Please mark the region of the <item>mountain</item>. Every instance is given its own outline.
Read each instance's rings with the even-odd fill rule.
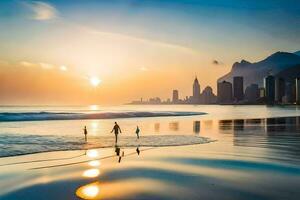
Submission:
[[[299,56],[300,56],[300,51],[296,51],[298,52],[295,52],[293,53]]]
[[[271,74],[275,76],[281,72],[288,70],[296,66],[300,65],[300,56],[293,53],[283,52],[276,52],[265,59],[255,63],[251,63],[245,60],[240,61],[242,62],[237,62],[233,64],[231,71],[227,74],[219,78],[217,82],[226,81],[232,82],[234,76],[244,76],[244,87],[246,88],[249,84],[255,83],[259,85],[259,86],[263,86],[263,80],[267,75]],[[300,74],[300,67],[296,68],[296,72],[298,69]],[[290,74],[288,73],[282,73],[285,74]]]

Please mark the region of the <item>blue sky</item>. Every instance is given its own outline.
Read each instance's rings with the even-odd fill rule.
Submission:
[[[57,11],[58,16],[73,23],[83,24],[107,32],[117,33],[154,40],[177,44],[195,49],[208,51],[209,53],[218,55],[224,53],[225,47],[231,49],[234,56],[240,57],[234,52],[240,52],[244,55],[254,59],[260,55],[264,55],[277,50],[295,51],[299,49],[300,37],[300,2],[296,0],[246,0],[242,1],[234,0],[212,0],[208,1],[202,0],[117,0],[73,0],[61,1],[55,0],[51,1],[41,1],[53,6]],[[2,28],[7,30],[9,37],[12,33],[16,37],[25,37],[27,32],[30,36],[34,30],[39,29],[32,21],[22,18],[29,12],[24,10],[24,2],[31,3],[35,1],[6,0],[2,0],[0,4],[1,9],[0,14],[1,18]],[[21,27],[19,30],[13,26]],[[229,60],[235,58],[230,56]],[[25,31],[23,27],[28,27]],[[257,49],[257,53],[252,51]],[[10,25],[13,29],[9,30]],[[48,23],[49,26],[54,25]]]

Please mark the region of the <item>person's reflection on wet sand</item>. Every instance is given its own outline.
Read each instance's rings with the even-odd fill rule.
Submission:
[[[115,146],[115,152],[118,157],[120,154],[120,147],[116,145]]]
[[[121,148],[117,145],[115,145],[115,150],[116,156],[120,157],[119,158],[118,161],[120,163],[123,156],[124,158],[125,153],[126,152],[122,151],[122,155],[120,154],[121,152]]]
[[[136,149],[137,154],[140,155],[139,145]]]

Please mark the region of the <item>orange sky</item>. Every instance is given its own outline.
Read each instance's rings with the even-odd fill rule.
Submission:
[[[0,2],[0,104],[40,104],[118,104],[125,103],[142,98],[159,97],[163,99],[171,98],[172,89],[178,89],[180,98],[191,95],[193,79],[197,76],[202,90],[208,85],[212,86],[215,92],[217,78],[229,72],[232,64],[243,59],[253,62],[260,60],[277,51],[286,51],[291,52],[299,50],[299,39],[296,27],[298,21],[298,11],[283,2],[277,5],[258,1],[250,1],[246,6],[238,1],[234,2],[228,1],[219,4],[208,1],[194,1],[190,4],[170,1],[141,1],[138,5],[126,0],[113,2],[107,1],[77,1],[71,4],[67,2],[54,0],[42,1],[4,1]],[[102,82],[96,87],[89,82],[93,76]],[[260,6],[268,8],[267,12]],[[276,12],[280,9],[284,12]],[[271,25],[276,22],[276,26]]]

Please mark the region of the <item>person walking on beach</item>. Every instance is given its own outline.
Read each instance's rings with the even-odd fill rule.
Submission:
[[[139,134],[140,130],[138,126],[137,125],[136,131],[137,139],[139,139]]]
[[[86,125],[83,130],[84,130],[85,140],[86,143],[87,141],[87,135],[88,133]]]
[[[114,132],[115,136],[115,143],[117,143],[119,131],[121,134],[122,132],[118,124],[117,123],[116,121],[115,124],[111,132],[111,133]]]

